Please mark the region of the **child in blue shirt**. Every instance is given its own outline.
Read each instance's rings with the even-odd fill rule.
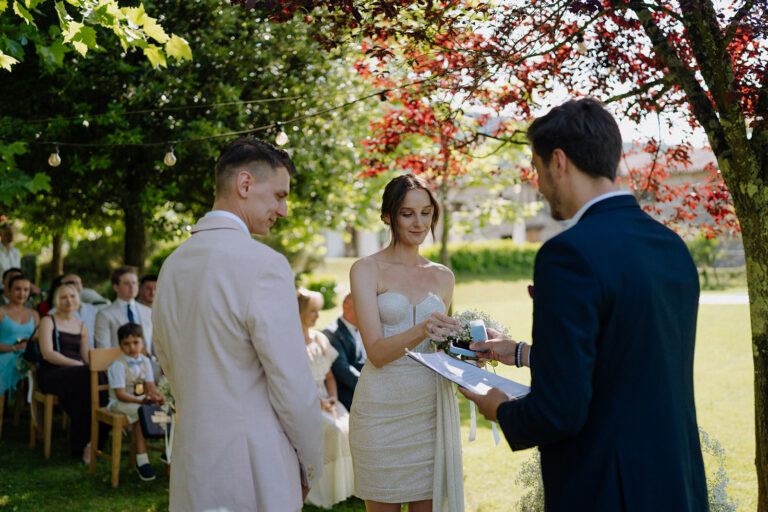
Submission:
[[[148,459],[146,442],[138,423],[138,410],[141,405],[152,403],[165,404],[165,398],[158,390],[155,384],[152,366],[149,359],[141,353],[144,346],[142,327],[138,324],[129,322],[118,329],[119,346],[123,352],[110,366],[107,371],[110,399],[107,409],[112,412],[125,414],[132,426],[132,432],[137,446],[136,468],[140,478],[145,481],[154,480],[155,476]]]

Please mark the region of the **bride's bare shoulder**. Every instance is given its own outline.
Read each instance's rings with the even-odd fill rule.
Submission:
[[[357,275],[366,274],[370,275],[378,272],[379,262],[377,258],[378,253],[365,257],[359,259],[353,263],[350,269],[350,276]]]
[[[426,260],[424,266],[428,270],[434,274],[439,280],[444,281],[454,281],[454,275],[452,271],[446,266],[436,262],[430,260]]]

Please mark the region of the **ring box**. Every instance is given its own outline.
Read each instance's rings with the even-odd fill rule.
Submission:
[[[482,319],[477,319],[470,321],[470,331],[474,342],[485,342],[488,338],[484,323]],[[469,343],[465,342],[455,342],[450,344],[450,351],[455,354],[468,356],[471,357],[476,357],[478,353],[469,349]],[[487,351],[487,349],[483,350],[478,350],[477,352]]]

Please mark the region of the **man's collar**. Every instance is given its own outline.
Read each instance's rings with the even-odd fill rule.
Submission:
[[[121,307],[122,308],[124,308],[129,305],[135,308],[136,301],[133,299],[129,302],[127,302],[119,298],[115,299],[117,300]]]
[[[346,326],[350,333],[354,335],[354,333],[359,329],[352,324],[348,321],[342,316],[338,317],[344,324]]]
[[[244,232],[250,236],[250,233],[248,228],[244,221],[239,217],[233,213],[225,210],[213,210],[203,215],[206,217],[225,217],[236,221],[240,227],[244,230]]]
[[[618,196],[629,195],[633,195],[628,191],[618,190],[599,195],[587,202],[578,210],[574,216],[566,220],[560,222],[564,230],[570,229],[572,227],[577,224],[587,210],[593,205],[603,200]]]

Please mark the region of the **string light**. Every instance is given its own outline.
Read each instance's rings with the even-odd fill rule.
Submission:
[[[55,146],[55,150],[50,155],[48,159],[48,162],[49,166],[54,167],[58,167],[61,163],[61,159],[58,146]]]
[[[173,146],[169,146],[168,152],[166,153],[163,161],[165,165],[170,167],[174,166],[177,160],[173,151]]]
[[[275,139],[275,143],[279,146],[283,146],[289,142],[289,139],[285,131],[281,128],[278,129],[280,130]]]

